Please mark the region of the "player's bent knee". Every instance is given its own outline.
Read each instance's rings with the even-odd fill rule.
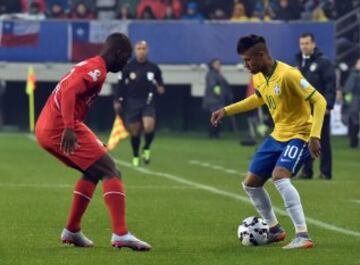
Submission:
[[[272,180],[274,181],[287,178],[290,178],[292,174],[288,169],[281,167],[275,167],[274,171],[273,169]]]
[[[260,187],[264,185],[266,181],[262,178],[250,172],[248,172],[243,182],[242,181],[243,188],[244,186],[249,187]]]

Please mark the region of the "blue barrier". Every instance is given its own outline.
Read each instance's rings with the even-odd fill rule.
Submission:
[[[298,38],[301,33],[307,31],[314,33],[319,47],[329,58],[333,59],[335,54],[335,29],[333,23],[218,23],[176,22],[155,22],[133,21],[128,24],[128,33],[133,42],[144,39],[149,43],[151,51],[151,59],[162,64],[190,64],[205,63],[215,57],[219,58],[226,64],[234,64],[240,62],[236,50],[236,42],[240,36],[253,33],[262,35],[267,39],[271,52],[275,58],[293,64],[295,54],[298,50]],[[70,21],[42,21],[39,36],[39,44],[35,47],[0,47],[0,61],[22,62],[26,61],[41,62],[69,62],[68,56],[70,47],[68,29]]]

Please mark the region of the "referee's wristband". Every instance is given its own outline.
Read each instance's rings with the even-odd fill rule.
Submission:
[[[117,97],[117,101],[121,102],[120,103],[124,101],[124,98],[123,97],[119,97],[118,99]]]

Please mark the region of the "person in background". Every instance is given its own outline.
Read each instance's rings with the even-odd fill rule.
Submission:
[[[128,4],[124,4],[120,6],[117,11],[116,18],[116,19],[121,20],[126,20],[133,19],[133,17],[130,11],[130,8]]]
[[[168,20],[176,20],[177,18],[175,14],[174,15],[174,11],[172,7],[173,6],[168,5],[166,6],[165,15],[163,19]]]
[[[359,144],[359,140],[358,136],[359,132],[360,100],[360,57],[356,63],[354,68],[352,69],[343,89],[344,97],[346,104],[348,104],[348,122],[350,146],[352,148],[357,148]]]
[[[257,0],[255,6],[253,13],[252,12],[252,17],[258,18],[264,21],[268,21],[272,20],[275,16],[274,10],[276,9],[277,5],[277,1],[273,0]]]
[[[281,0],[279,0],[279,5],[275,10],[275,19],[285,21],[296,20],[300,19],[301,15],[301,7],[297,1]]]
[[[131,137],[131,144],[133,152],[133,158],[132,160],[133,166],[140,167],[140,153],[141,135],[144,131],[144,143],[141,155],[145,164],[150,164],[150,148],[155,136],[156,112],[154,98],[156,94],[163,94],[165,90],[162,77],[162,73],[159,67],[148,59],[148,53],[149,49],[146,41],[139,41],[135,46],[135,58],[127,64],[119,76],[119,82],[118,87],[115,91],[114,109],[117,114],[124,110],[126,126],[128,127]]]
[[[221,8],[218,8],[214,9],[211,13],[210,19],[211,18],[213,20],[227,20],[228,18],[228,17],[225,11]]]
[[[55,3],[52,3],[48,10],[47,15],[48,18],[57,19],[63,19],[67,18],[67,15],[61,4],[57,2],[53,2]]]
[[[180,18],[183,20],[192,20],[202,22],[204,19],[204,15],[200,12],[198,8],[198,4],[195,2],[188,2],[186,8],[186,13]]]
[[[330,113],[334,106],[336,94],[336,78],[335,69],[332,63],[328,58],[324,57],[322,52],[316,47],[315,36],[311,33],[303,33],[299,39],[300,52],[297,54],[296,59],[297,67],[308,81],[323,95],[327,103],[327,108],[321,133],[321,145],[320,168],[320,178],[330,180],[332,177],[332,153],[330,139]],[[301,177],[299,178],[306,179],[311,179],[313,176],[313,161],[311,157],[305,161]]]
[[[236,22],[248,22],[249,20],[250,19],[246,16],[246,12],[245,7],[242,3],[237,3],[235,4],[234,5],[233,12],[232,14],[231,21]]]
[[[209,112],[210,114],[216,110],[220,109],[229,104],[233,102],[233,95],[229,84],[226,79],[223,75],[221,69],[221,64],[220,60],[216,58],[210,61],[209,66],[209,70],[206,76],[206,85],[205,94],[203,100],[203,109]],[[217,139],[220,138],[220,134],[221,128],[220,126],[215,127],[210,125],[209,130],[209,137]]]
[[[70,18],[73,19],[87,19],[89,20],[97,18],[95,12],[90,9],[89,5],[86,4],[86,2],[80,1],[76,3],[75,3],[70,14]]]

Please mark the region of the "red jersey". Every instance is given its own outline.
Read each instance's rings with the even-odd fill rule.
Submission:
[[[105,61],[99,56],[97,56],[81,62],[74,66],[69,73],[62,77],[62,78],[48,99],[42,111],[37,124],[37,130],[48,130],[68,128],[74,129],[75,123],[83,121],[90,107],[100,92],[103,84],[106,78],[107,73]]]

